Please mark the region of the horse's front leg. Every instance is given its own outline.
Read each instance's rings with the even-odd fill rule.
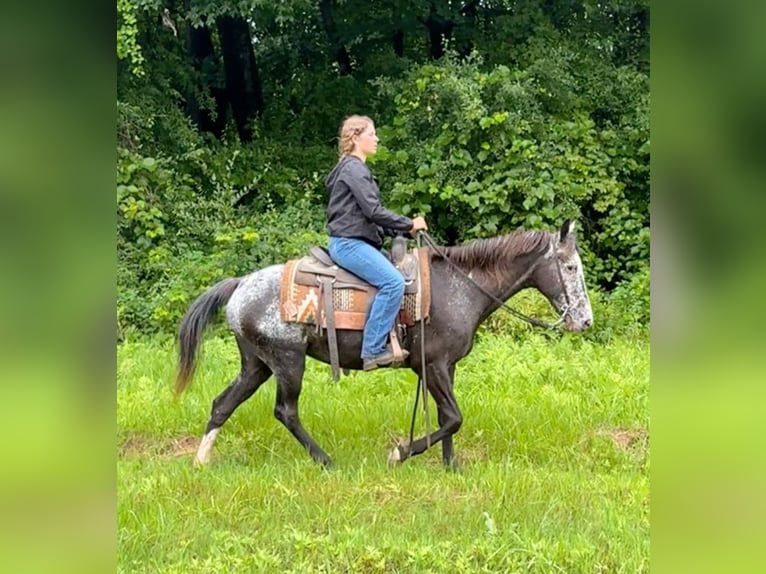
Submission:
[[[420,454],[426,450],[428,446],[446,440],[443,444],[443,456],[446,464],[451,464],[454,455],[452,447],[452,437],[459,429],[462,423],[462,415],[459,409],[453,393],[453,381],[454,369],[444,364],[430,364],[427,368],[427,388],[437,404],[439,427],[436,432],[418,439],[408,445],[402,444],[396,446],[389,454],[388,463],[400,463],[412,456]]]
[[[454,456],[453,435],[449,435],[444,437],[441,443],[442,445],[442,452],[443,464],[449,469],[457,469],[456,462]],[[450,387],[451,391],[454,393],[455,364],[453,364],[449,367]],[[447,418],[444,413],[444,409],[438,409],[438,417],[439,425],[442,426],[447,423]]]

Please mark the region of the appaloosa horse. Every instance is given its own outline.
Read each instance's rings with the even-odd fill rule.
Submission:
[[[436,431],[407,445],[400,444],[391,451],[388,460],[398,462],[424,451],[431,445],[441,441],[444,464],[450,466],[454,459],[452,436],[461,428],[462,416],[453,393],[455,364],[471,351],[478,326],[507,300],[522,289],[532,287],[541,292],[558,312],[566,329],[578,332],[592,325],[592,313],[572,223],[566,221],[559,232],[521,230],[494,238],[477,240],[465,245],[431,249],[431,312],[423,334],[419,323],[410,328],[408,366],[421,376],[421,337],[425,336],[424,347],[427,387],[437,406],[439,427]],[[278,385],[274,415],[309,452],[313,459],[324,465],[331,465],[331,459],[302,426],[298,412],[298,400],[301,392],[306,355],[328,363],[329,353],[326,331],[320,335],[314,326],[284,322],[280,317],[280,284],[284,265],[273,265],[243,277],[225,279],[195,300],[181,322],[179,333],[180,354],[175,392],[182,393],[191,379],[204,329],[214,318],[219,308],[225,304],[227,321],[235,336],[241,355],[241,372],[212,403],[211,415],[195,458],[195,464],[208,464],[213,445],[221,427],[239,405],[249,398],[274,373]],[[340,367],[358,370],[362,368],[361,351],[362,331],[339,330],[338,335]]]

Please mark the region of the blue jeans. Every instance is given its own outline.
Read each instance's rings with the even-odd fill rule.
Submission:
[[[330,237],[329,252],[332,258],[338,265],[360,277],[378,289],[369,311],[363,334],[361,358],[366,359],[379,355],[385,351],[388,333],[392,330],[404,293],[404,280],[401,274],[380,250],[359,239],[340,237]]]

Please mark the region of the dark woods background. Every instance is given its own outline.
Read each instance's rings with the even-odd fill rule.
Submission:
[[[451,244],[508,232],[518,227],[555,228],[567,217],[577,218],[590,287],[631,302],[629,320],[648,322],[649,188],[649,14],[648,1],[512,0],[476,1],[251,0],[242,2],[118,0],[118,317],[121,330],[172,331],[191,300],[218,280],[301,254],[310,243],[325,243],[323,178],[337,159],[335,140],[341,119],[355,112],[375,119],[382,143],[372,165],[388,206],[405,214],[424,214],[436,239]]]

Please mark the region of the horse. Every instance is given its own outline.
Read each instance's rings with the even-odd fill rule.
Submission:
[[[516,293],[527,288],[535,288],[551,303],[566,331],[581,332],[592,325],[593,317],[576,240],[574,222],[566,221],[557,232],[520,229],[505,235],[477,240],[461,245],[439,248],[434,244],[428,248],[431,261],[431,308],[429,321],[409,328],[406,346],[411,354],[406,365],[422,378],[437,408],[438,429],[407,444],[399,443],[389,452],[389,463],[400,463],[441,441],[443,464],[448,467],[455,466],[453,438],[460,428],[463,419],[453,392],[455,365],[472,350],[475,334],[482,322]],[[283,321],[280,316],[280,287],[284,263],[254,271],[246,276],[223,279],[194,301],[181,321],[178,334],[179,360],[175,387],[176,397],[184,392],[193,374],[204,331],[224,304],[227,322],[235,337],[241,356],[240,374],[213,400],[209,419],[194,459],[195,467],[209,463],[214,442],[221,428],[238,406],[254,394],[272,374],[276,377],[277,390],[274,414],[316,461],[328,468],[333,461],[305,429],[299,417],[298,406],[307,355],[326,363],[331,362],[326,330],[320,334],[314,326]],[[362,331],[338,330],[337,341],[340,366],[345,369],[362,370]]]

